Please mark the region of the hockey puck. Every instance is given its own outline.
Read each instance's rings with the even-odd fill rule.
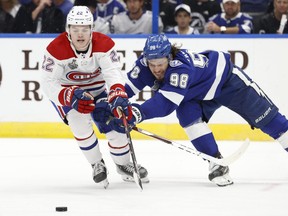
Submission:
[[[64,212],[68,210],[68,208],[66,207],[56,207],[56,211],[59,212]]]

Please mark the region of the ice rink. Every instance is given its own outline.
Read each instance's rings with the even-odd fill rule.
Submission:
[[[92,170],[73,139],[0,139],[0,216],[100,216],[184,216],[188,215],[195,216],[287,216],[288,190],[288,155],[277,142],[252,142],[243,156],[230,166],[230,173],[235,185],[220,188],[208,181],[208,164],[199,157],[180,150],[159,141],[151,140],[133,140],[138,162],[149,170],[150,183],[143,185],[144,189],[141,193],[136,184],[124,182],[116,172],[116,169],[109,155],[106,140],[100,140],[102,153],[109,171],[108,177],[110,182],[109,188],[105,190],[102,186],[93,182],[91,175]],[[229,155],[241,145],[241,141],[219,141],[219,147],[224,157]],[[68,212],[55,212],[55,206],[68,206]]]

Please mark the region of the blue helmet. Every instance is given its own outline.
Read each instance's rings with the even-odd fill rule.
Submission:
[[[167,57],[169,56],[171,49],[171,44],[165,34],[161,34],[159,35],[155,35],[149,36],[147,40],[146,41],[143,53],[144,56],[147,60],[160,58]]]

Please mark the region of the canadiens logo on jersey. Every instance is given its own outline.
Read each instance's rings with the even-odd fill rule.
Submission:
[[[68,80],[75,81],[80,81],[92,79],[100,75],[101,73],[101,68],[97,68],[94,72],[90,73],[84,72],[74,71],[68,72],[66,76]]]
[[[76,59],[73,59],[71,63],[68,63],[68,67],[72,70],[76,69],[78,66],[77,62],[76,64]]]

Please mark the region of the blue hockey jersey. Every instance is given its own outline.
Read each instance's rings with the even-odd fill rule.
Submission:
[[[193,51],[181,49],[173,60],[171,60],[165,74],[164,80],[156,80],[156,79],[151,72],[144,57],[142,56],[137,60],[135,66],[128,74],[128,81],[126,85],[126,90],[129,96],[130,97],[139,92],[147,85],[156,91],[154,97],[153,97],[144,103],[146,118],[165,116],[171,113],[178,106],[183,102],[193,100],[210,100],[219,95],[222,86],[231,69],[230,54],[222,52],[212,51],[208,51],[200,53],[193,53]],[[149,106],[153,103],[153,107],[157,106],[162,108],[156,110]]]
[[[278,109],[274,104],[252,79],[242,70],[231,62],[229,53],[217,51],[207,51],[199,53],[194,53],[189,50],[181,49],[172,60],[170,60],[163,80],[157,80],[150,70],[144,57],[142,56],[137,60],[132,70],[127,74],[128,80],[125,87],[129,97],[131,97],[142,90],[146,85],[156,92],[153,97],[144,102],[141,107],[145,119],[149,119],[157,117],[164,117],[176,110],[177,117],[181,126],[184,127],[200,119],[207,122],[218,108],[223,105],[240,115],[253,127],[260,128],[267,124],[277,114]]]

